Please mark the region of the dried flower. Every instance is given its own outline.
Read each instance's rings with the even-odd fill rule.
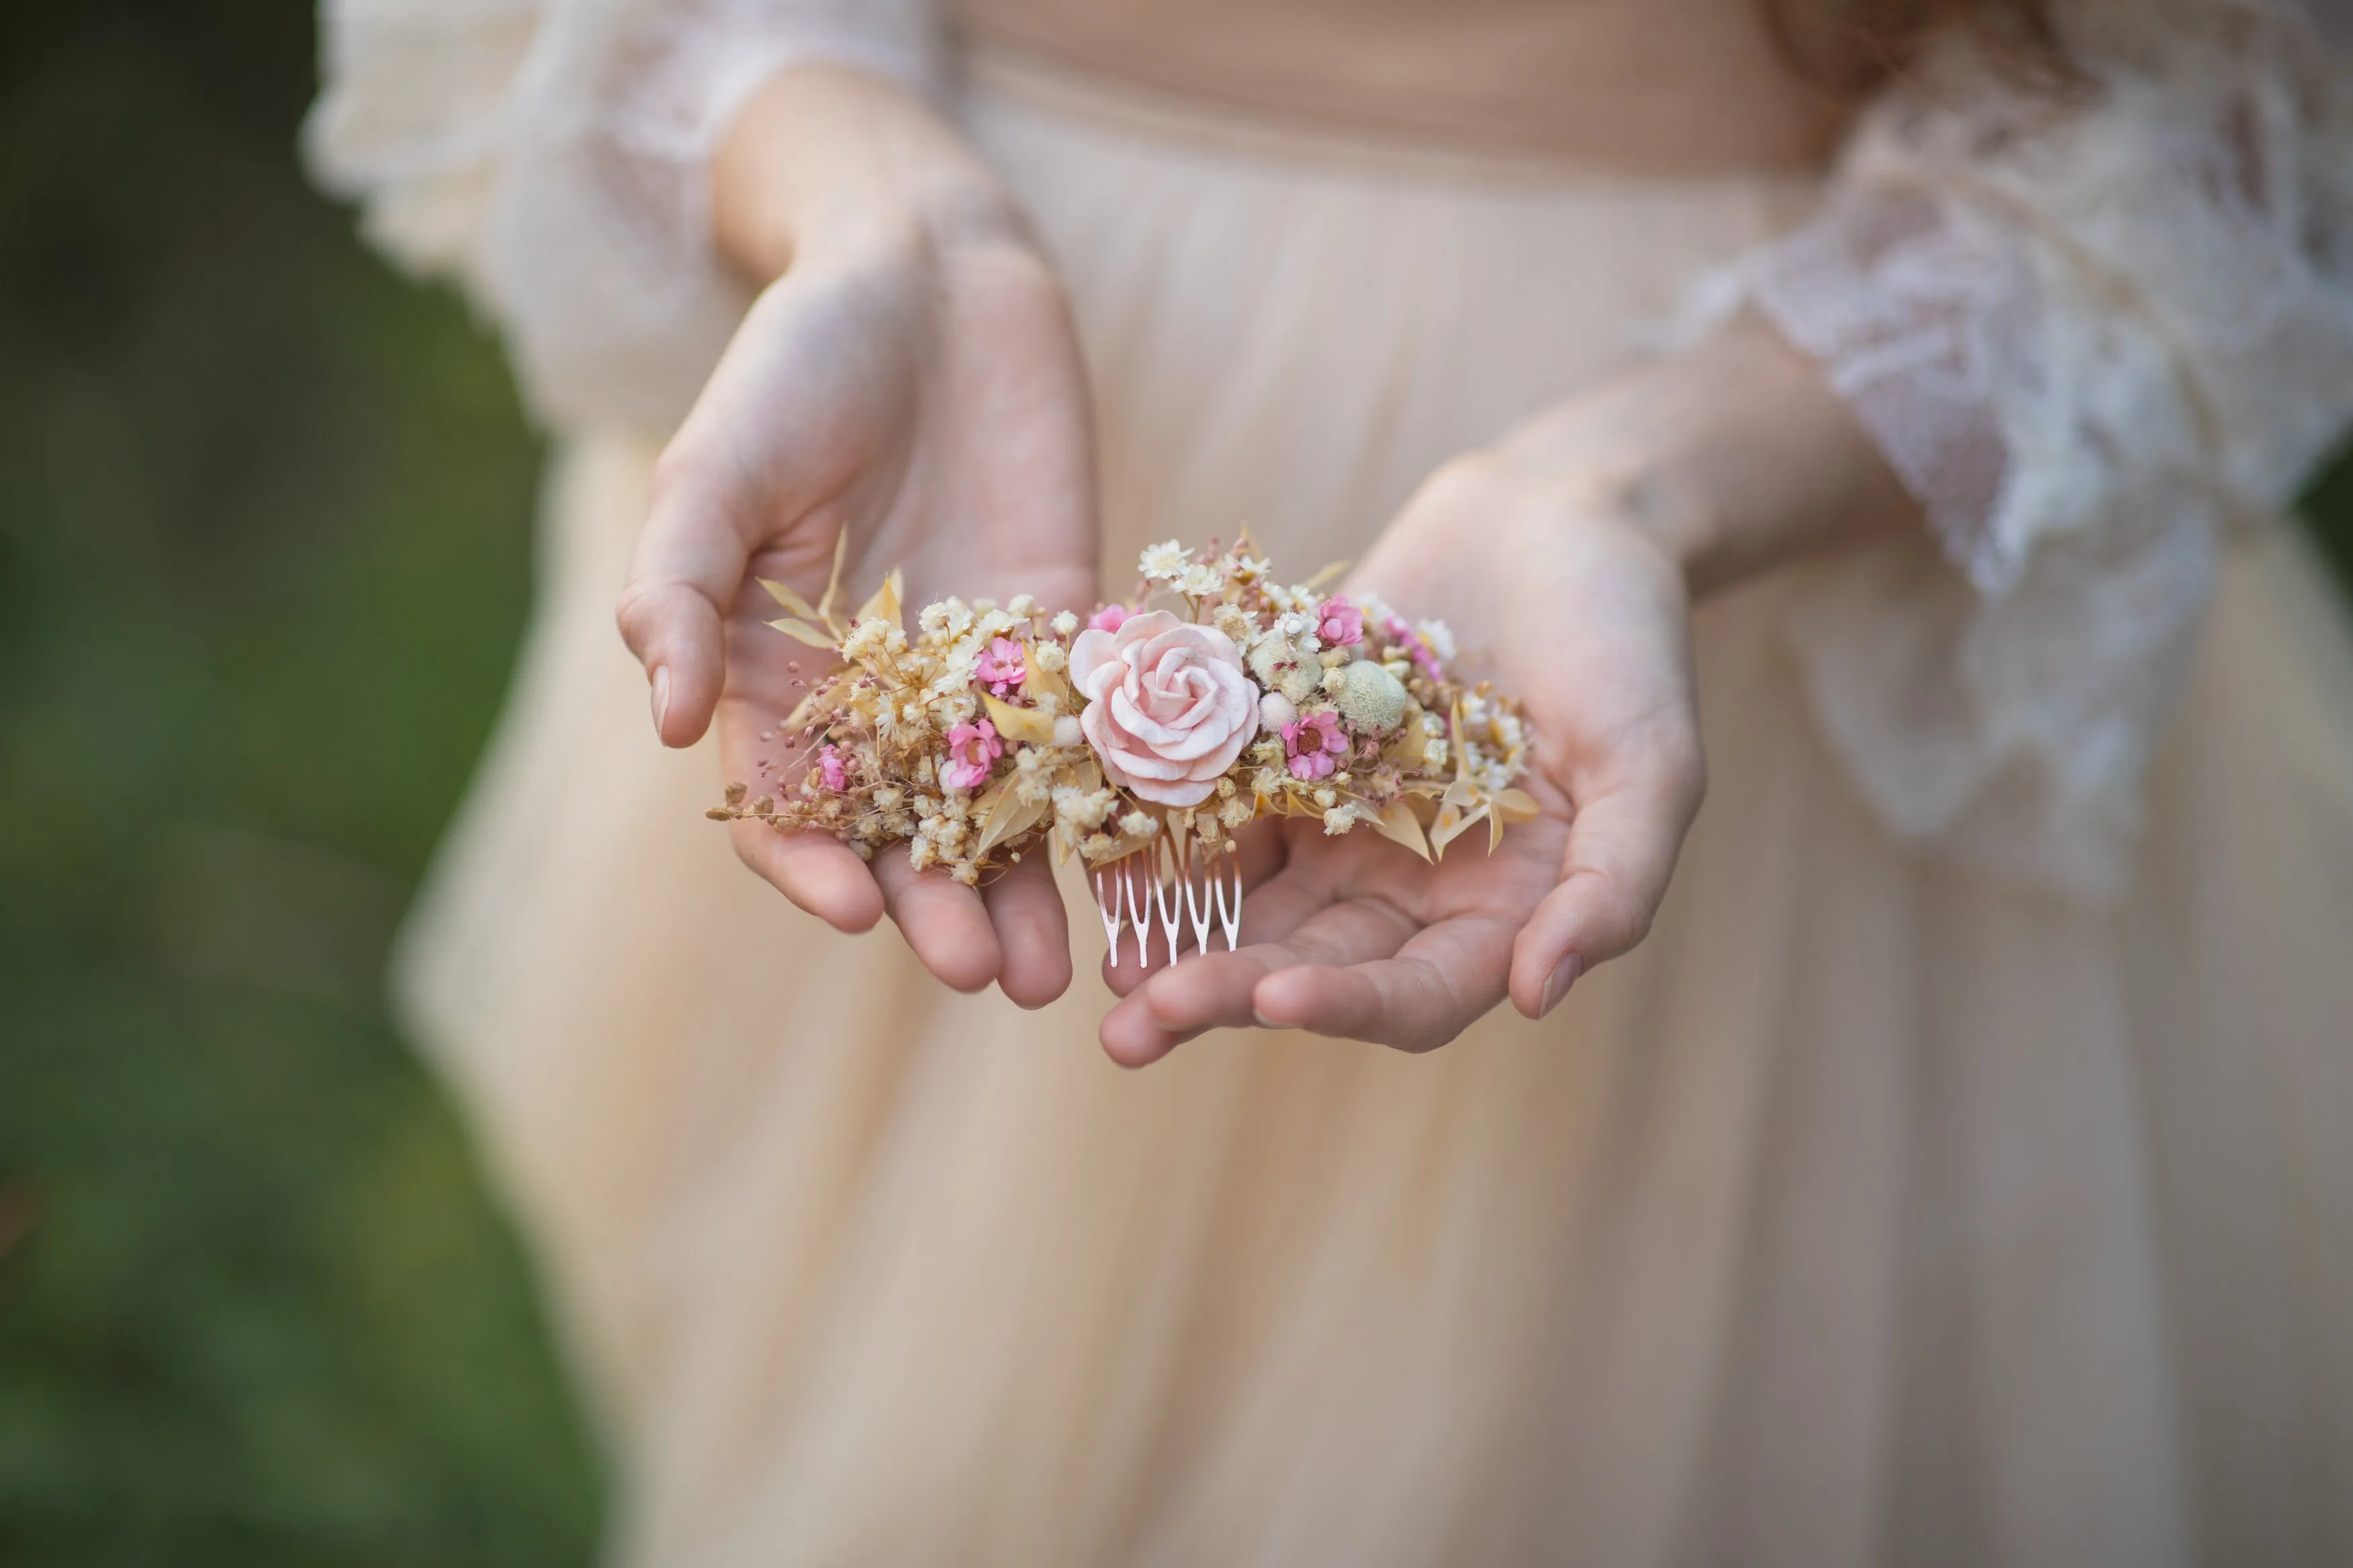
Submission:
[[[1092,629],[1076,639],[1071,653],[1071,676],[1089,703],[1080,716],[1084,733],[1109,776],[1144,799],[1166,805],[1186,807],[1205,800],[1256,730],[1258,694],[1245,675],[1233,644],[1208,628],[1179,621],[1165,610],[1127,616],[1116,633]]]
[[[818,752],[817,762],[822,788],[830,793],[839,794],[846,788],[848,784],[847,759],[837,745],[828,744]]]
[[[1328,777],[1335,768],[1335,758],[1345,753],[1349,742],[1341,728],[1339,716],[1331,710],[1321,710],[1282,725],[1281,731],[1292,774],[1299,779],[1313,781]]]
[[[1440,622],[1409,624],[1373,596],[1328,597],[1271,580],[1243,542],[1220,553],[1157,544],[1141,563],[1146,581],[1185,596],[1185,616],[1124,604],[1053,616],[1049,636],[1034,597],[944,599],[921,608],[913,637],[902,624],[897,574],[853,616],[835,616],[839,576],[816,611],[787,588],[771,588],[800,637],[820,622],[840,660],[809,678],[801,708],[763,740],[792,733],[821,742],[792,783],[769,761],[757,771],[775,794],[732,783],[714,817],[834,834],[863,859],[903,843],[915,869],[939,868],[967,886],[1048,844],[1097,864],[1181,830],[1206,852],[1223,853],[1237,831],[1262,814],[1317,815],[1326,833],[1344,833],[1378,816],[1385,833],[1412,832],[1387,813],[1393,803],[1413,801],[1434,855],[1472,823],[1521,821],[1535,804],[1512,786],[1533,741],[1510,700],[1445,680],[1454,640]]]
[[[1324,600],[1316,606],[1317,635],[1324,643],[1330,646],[1345,646],[1361,643],[1364,636],[1364,612],[1345,598],[1335,597]]]
[[[1020,642],[1006,637],[996,637],[979,656],[975,666],[975,678],[988,686],[993,694],[1002,699],[1027,678],[1026,651]]]
[[[950,789],[971,790],[982,784],[1005,748],[993,724],[986,719],[976,724],[958,724],[949,732],[947,749],[951,760],[941,769],[941,781]]]
[[[1335,699],[1342,714],[1359,731],[1387,731],[1396,728],[1402,719],[1409,695],[1403,684],[1377,663],[1359,660],[1345,668]]]

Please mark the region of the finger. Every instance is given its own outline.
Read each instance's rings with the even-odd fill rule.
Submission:
[[[1202,1031],[1179,1033],[1164,1030],[1155,1024],[1140,998],[1132,997],[1111,1009],[1099,1026],[1099,1041],[1109,1057],[1120,1066],[1137,1069],[1156,1061]]]
[[[998,982],[1006,995],[1025,1008],[1041,1007],[1066,991],[1072,976],[1067,914],[1061,894],[1041,847],[982,889],[983,901],[1003,954]]]
[[[999,976],[1003,954],[981,894],[937,869],[916,872],[906,853],[894,849],[879,853],[871,866],[888,912],[925,967],[944,984],[961,992],[979,991]]]
[[[869,931],[884,914],[884,900],[868,866],[843,844],[822,832],[782,833],[762,822],[737,822],[731,833],[740,858],[798,907],[848,933]]]
[[[683,434],[662,456],[653,484],[652,503],[617,612],[618,629],[648,675],[656,731],[666,745],[691,745],[705,731],[720,698],[725,677],[724,615],[740,590],[752,550],[754,503],[748,482]]]
[[[724,625],[745,582],[747,563],[765,547],[770,575],[820,577],[838,530],[796,527],[836,497],[875,455],[879,433],[890,425],[888,390],[829,374],[846,356],[838,290],[797,271],[761,294],[655,468],[648,516],[617,614],[623,637],[648,673],[659,737],[670,746],[691,744],[707,727],[725,681]]]
[[[1302,966],[1270,973],[1253,987],[1250,1004],[1261,1023],[1421,1051],[1447,1044],[1506,994],[1517,924],[1507,919],[1479,914],[1449,920],[1416,934],[1390,958],[1345,967]]]
[[[1278,929],[1268,924],[1274,912],[1262,890],[1282,875],[1288,862],[1287,841],[1278,822],[1264,822],[1249,826],[1237,835],[1231,858],[1221,854],[1212,864],[1218,883],[1230,889],[1233,866],[1238,864],[1250,918],[1240,935],[1244,942],[1289,931],[1314,909],[1330,901],[1328,894],[1299,902],[1298,912]],[[1117,940],[1110,945],[1101,965],[1102,979],[1116,996],[1128,996],[1152,974],[1170,967],[1166,933],[1155,906],[1152,911],[1153,933],[1139,954],[1136,931],[1123,924]],[[1134,882],[1123,890],[1114,868],[1089,873],[1089,886],[1100,912],[1117,900],[1123,921],[1133,919],[1128,900],[1137,889]],[[1194,934],[1180,916],[1177,952],[1187,953],[1195,947]],[[1275,895],[1275,905],[1282,904],[1285,895]]]
[[[1542,1017],[1553,1008],[1580,974],[1630,950],[1646,936],[1669,885],[1678,853],[1704,792],[1704,770],[1695,737],[1658,744],[1622,757],[1617,778],[1578,801],[1565,849],[1560,884],[1540,903],[1516,939],[1509,989],[1515,1006],[1529,1018]]]
[[[1303,965],[1345,967],[1395,955],[1414,932],[1413,921],[1392,906],[1375,900],[1356,900],[1319,909],[1280,940],[1258,942],[1231,952],[1197,955],[1152,978],[1131,1001],[1141,1003],[1155,1027],[1173,1034],[1193,1034],[1210,1027],[1280,1024],[1259,1016],[1253,1006],[1254,992],[1271,975]]]

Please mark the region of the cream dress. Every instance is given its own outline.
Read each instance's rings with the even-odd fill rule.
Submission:
[[[798,1564],[2123,1564],[2353,1562],[2353,660],[2341,608],[2292,531],[2234,523],[2289,493],[2353,398],[2352,251],[2315,195],[2346,177],[2342,145],[2279,54],[2228,54],[2088,5],[2078,24],[2116,71],[2102,104],[2004,140],[1963,132],[2028,114],[1997,83],[1878,106],[1835,180],[1625,177],[1292,131],[986,47],[944,74],[910,6],[353,1],[332,8],[315,153],[398,255],[460,271],[511,329],[528,385],[562,434],[543,507],[542,598],[507,717],[404,943],[400,992],[524,1225],[619,1478],[612,1560],[646,1568]],[[1503,1011],[1427,1058],[1294,1035],[1213,1035],[1128,1074],[1093,1043],[1105,999],[1088,974],[1040,1014],[932,984],[893,937],[834,935],[754,881],[701,814],[720,784],[709,752],[662,752],[611,619],[656,447],[742,306],[701,250],[692,162],[752,83],[812,54],[936,82],[1027,205],[1070,283],[1100,401],[1110,572],[1145,541],[1252,530],[1294,567],[1353,553],[1433,465],[1746,301],[1823,357],[1931,508],[1936,535],[1774,575],[1704,606],[1697,628],[1712,790],[1654,934],[1536,1026]],[[2177,160],[2234,123],[2242,184],[2200,186]]]

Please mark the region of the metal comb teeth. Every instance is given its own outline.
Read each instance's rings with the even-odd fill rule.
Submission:
[[[1098,910],[1104,924],[1113,968],[1120,964],[1123,931],[1134,930],[1139,966],[1146,964],[1156,915],[1171,964],[1177,959],[1180,932],[1189,924],[1197,952],[1209,952],[1213,923],[1222,931],[1229,952],[1237,950],[1243,889],[1238,858],[1229,853],[1210,857],[1195,839],[1178,848],[1162,838],[1145,849],[1092,871]]]

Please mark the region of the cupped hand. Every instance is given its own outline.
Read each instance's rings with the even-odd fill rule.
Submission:
[[[802,671],[824,656],[766,626],[781,613],[757,580],[783,580],[814,602],[846,534],[845,590],[854,605],[895,565],[905,568],[909,599],[1029,593],[1050,607],[1088,605],[1096,592],[1096,536],[1086,384],[1060,282],[987,176],[916,100],[848,73],[794,72],[773,110],[782,163],[769,172],[790,219],[748,230],[778,238],[778,278],[761,293],[656,470],[649,514],[617,615],[623,635],[647,670],[656,730],[666,745],[690,746],[715,721],[725,780],[793,777],[779,726],[801,696]],[[927,967],[950,985],[971,991],[995,982],[1025,1006],[1051,1001],[1071,977],[1066,919],[1043,856],[976,889],[910,867],[902,851],[863,861],[833,838],[739,821],[731,829],[740,857],[797,905],[843,931],[865,931],[888,912]]]
[[[1445,618],[1456,630],[1469,670],[1521,697],[1537,735],[1534,770],[1521,784],[1542,806],[1538,819],[1512,826],[1491,854],[1483,827],[1458,837],[1434,866],[1366,828],[1333,837],[1303,818],[1261,824],[1246,837],[1243,946],[1146,968],[1129,956],[1104,977],[1124,997],[1102,1023],[1102,1043],[1116,1061],[1141,1067],[1208,1028],[1259,1023],[1423,1050],[1445,1044],[1507,995],[1530,1018],[1548,1013],[1580,973],[1634,947],[1647,934],[1704,788],[1682,568],[1602,486],[1565,481],[1556,467],[1496,453],[1457,461],[1427,483],[1386,531],[1348,586],[1381,595],[1403,615]]]

